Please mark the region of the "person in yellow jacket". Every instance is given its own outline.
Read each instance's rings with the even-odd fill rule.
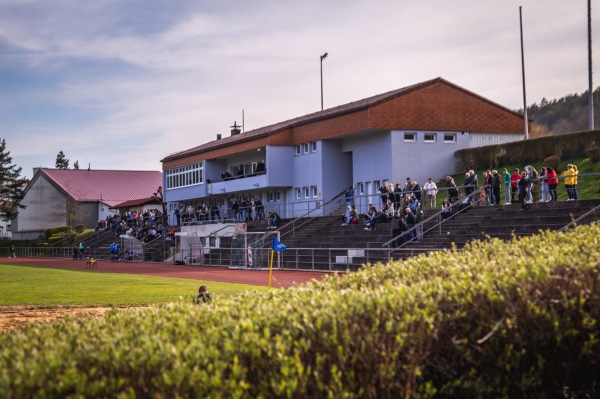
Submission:
[[[568,201],[576,200],[575,196],[574,192],[575,192],[574,186],[575,174],[576,173],[574,168],[572,164],[568,164],[567,166],[567,170],[562,174],[565,178],[564,180],[565,188],[567,192],[568,196]]]

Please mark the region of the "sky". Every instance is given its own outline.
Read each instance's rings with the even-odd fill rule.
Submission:
[[[22,176],[32,177],[32,167],[54,167],[57,153],[62,150],[72,165],[77,160],[81,169],[161,170],[160,160],[167,155],[215,140],[218,133],[226,137],[235,121],[247,131],[321,110],[321,69],[322,65],[324,108],[329,108],[439,77],[514,110],[523,108],[519,9],[522,5],[527,101],[528,105],[588,90],[587,0],[523,0],[519,1],[443,0],[414,1],[390,0],[305,0],[301,1],[247,0],[198,1],[132,0],[0,0],[0,139],[4,138],[15,164],[22,169]],[[592,25],[593,36],[600,31],[600,14]],[[597,54],[598,45],[594,42],[593,55]],[[321,62],[320,56],[326,52],[329,56]],[[599,71],[594,63],[594,80]]]

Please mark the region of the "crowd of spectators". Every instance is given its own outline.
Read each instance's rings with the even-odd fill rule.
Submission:
[[[136,238],[142,242],[147,243],[166,233],[166,222],[164,216],[161,211],[157,209],[152,210],[136,211],[137,210],[120,213],[122,214],[117,213],[107,216],[105,220],[100,220],[97,225],[96,230],[103,230],[108,229],[117,237],[123,235],[127,235]]]

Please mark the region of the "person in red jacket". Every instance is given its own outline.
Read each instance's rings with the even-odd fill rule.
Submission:
[[[515,196],[518,192],[518,182],[521,178],[520,170],[517,167],[513,173],[510,177],[511,183],[511,203],[515,203],[518,201],[515,201]]]
[[[549,201],[556,201],[557,199],[557,191],[556,189],[558,184],[558,180],[556,171],[551,167],[547,167],[547,172],[546,177],[549,189],[548,188],[550,197]]]

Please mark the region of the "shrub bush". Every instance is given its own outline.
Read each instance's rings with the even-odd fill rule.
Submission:
[[[459,150],[454,154],[457,160],[456,165],[459,171],[487,169],[506,164],[515,165],[525,165],[538,162],[551,155],[557,155],[562,158],[581,158],[586,157],[585,150],[591,147],[600,145],[600,130],[564,134],[554,135],[502,144]]]
[[[200,306],[175,304],[130,311],[111,311],[105,318],[72,320],[59,324],[30,326],[23,330],[0,335],[0,397],[337,397],[495,397],[561,397],[565,391],[572,397],[596,397],[600,388],[597,376],[600,359],[600,288],[600,225],[590,225],[564,233],[543,233],[508,243],[497,240],[469,245],[465,251],[444,251],[399,262],[365,268],[359,272],[292,289],[254,292]]]
[[[75,231],[78,233],[80,233],[84,231],[86,227],[86,225],[84,224],[77,224],[75,227]]]
[[[559,156],[555,155],[553,155],[548,157],[544,158],[543,163],[543,165],[547,167],[549,166],[553,168],[558,173],[561,160]]]
[[[594,146],[585,150],[585,154],[587,158],[590,158],[593,163],[600,161],[600,146]]]
[[[71,227],[69,226],[59,226],[61,227],[57,227],[44,229],[44,238],[46,241],[52,236],[61,233],[70,233],[71,231]]]

